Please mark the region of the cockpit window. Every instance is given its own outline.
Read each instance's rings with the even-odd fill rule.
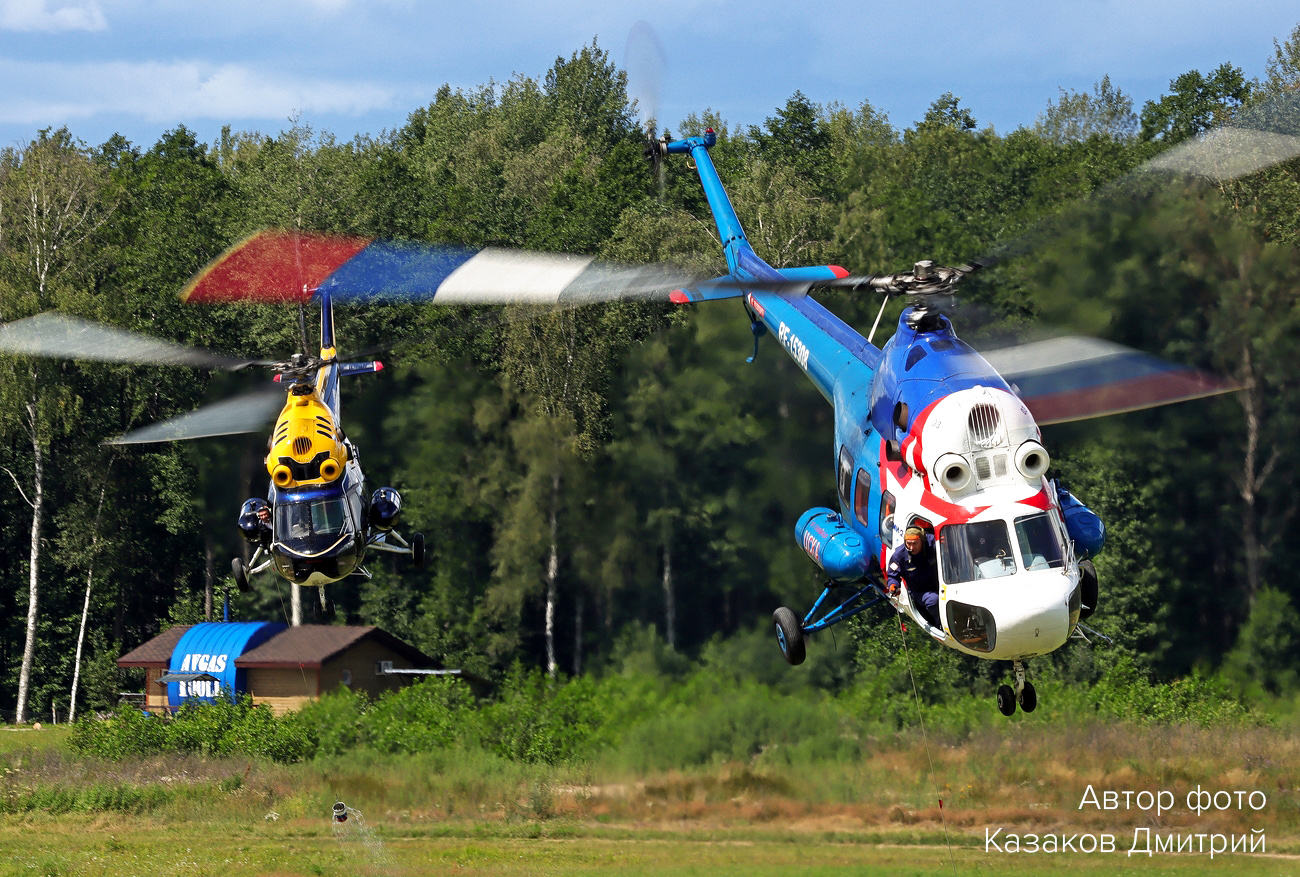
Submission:
[[[1013,575],[1017,569],[1005,521],[993,520],[964,524],[950,524],[942,529],[939,542],[944,580],[950,584]]]
[[[1064,563],[1062,549],[1058,533],[1046,512],[1015,519],[1015,529],[1023,562],[1027,570],[1036,570],[1062,567]]]
[[[275,505],[275,538],[297,551],[314,552],[325,550],[336,540],[344,525],[346,512],[343,496],[295,502],[282,501]]]

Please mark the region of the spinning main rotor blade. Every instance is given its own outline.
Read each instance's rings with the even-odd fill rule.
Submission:
[[[475,249],[266,229],[237,244],[204,269],[182,292],[182,299],[192,303],[258,302],[303,303],[315,300],[327,289],[334,303],[366,303],[376,301],[425,301],[443,304],[496,304],[519,303],[575,305],[607,301],[637,299],[668,301],[673,290],[699,280],[683,270],[663,265],[629,266],[597,262],[591,257],[532,253],[493,248]]]
[[[982,353],[983,357],[1013,386],[1040,425],[1081,420],[1165,405],[1187,400],[1233,392],[1242,388],[1238,383],[1185,366],[1178,365],[1116,343],[1089,337],[1065,336]]]
[[[256,432],[271,421],[284,404],[284,393],[273,388],[255,391],[200,408],[192,412],[146,426],[104,443],[110,445],[120,445],[194,439]]]
[[[1126,201],[1142,204],[1164,177],[1177,175],[1220,183],[1242,178],[1300,156],[1300,93],[1289,93],[1270,98],[1240,112],[1231,124],[1218,127],[1169,149],[1105,186],[1082,203],[1122,204]],[[976,270],[994,266],[1007,259],[1023,255],[1036,249],[1045,241],[1061,237],[1061,219],[1069,216],[1076,203],[1059,215],[1044,220],[1024,234],[970,263]]]
[[[0,350],[11,354],[138,364],[170,364],[236,370],[252,363],[130,332],[112,328],[54,312],[47,312],[0,326]]]

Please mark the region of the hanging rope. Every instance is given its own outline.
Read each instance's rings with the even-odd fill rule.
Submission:
[[[937,799],[952,871],[956,874],[955,863],[944,808],[943,799],[939,797],[932,755],[928,741],[928,735],[925,727],[919,694],[911,662],[906,636],[906,628],[903,615],[899,615],[899,627],[907,666],[925,749],[929,766],[931,785]]]

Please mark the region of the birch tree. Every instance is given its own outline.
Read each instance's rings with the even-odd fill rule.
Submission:
[[[88,240],[110,212],[103,197],[107,177],[88,149],[74,141],[66,129],[42,132],[36,141],[0,152],[0,280],[0,319],[5,322],[49,309],[56,304],[58,286],[79,267]],[[67,390],[49,385],[54,375],[34,359],[12,359],[4,364],[5,379],[0,381],[0,417],[21,427],[30,450],[29,471],[22,480],[10,467],[4,467],[13,485],[31,510],[26,631],[15,716],[20,724],[26,720],[39,614],[41,551],[46,515],[46,471],[50,439],[76,405]]]

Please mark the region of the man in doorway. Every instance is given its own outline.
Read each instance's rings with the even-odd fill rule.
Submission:
[[[897,594],[901,581],[906,583],[912,603],[932,626],[940,628],[938,608],[939,603],[937,561],[933,536],[927,534],[921,527],[909,526],[905,532],[903,545],[894,551],[888,562],[886,571],[888,591],[891,596]]]

